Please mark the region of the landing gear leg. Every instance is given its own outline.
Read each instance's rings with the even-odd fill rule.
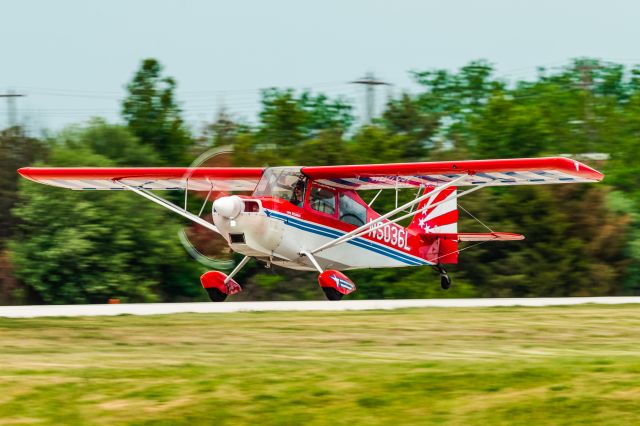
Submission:
[[[232,271],[226,278],[225,281],[224,279],[225,284],[232,280],[235,275],[242,269],[251,258],[249,256],[245,256]]]
[[[444,268],[441,264],[437,264],[439,265],[434,265],[433,268],[439,273],[441,282],[441,288],[444,290],[448,290],[451,286],[451,279]]]

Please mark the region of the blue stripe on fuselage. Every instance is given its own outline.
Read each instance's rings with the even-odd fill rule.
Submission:
[[[356,238],[346,242],[347,243],[394,259],[412,266],[425,265],[430,264],[423,260],[410,256],[398,251],[362,238]],[[319,235],[335,239],[345,234],[344,232],[329,228],[322,227],[284,214],[264,209],[268,217],[280,220],[289,226]]]

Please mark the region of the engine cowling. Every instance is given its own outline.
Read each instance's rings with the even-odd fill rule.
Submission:
[[[222,216],[229,219],[234,219],[242,213],[244,209],[244,203],[241,198],[235,195],[230,196],[224,196],[217,199],[213,202],[213,206],[216,212]]]

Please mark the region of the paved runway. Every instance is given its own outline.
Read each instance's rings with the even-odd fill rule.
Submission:
[[[345,300],[337,302],[323,301],[279,301],[273,302],[171,303],[123,304],[69,305],[0,306],[0,317],[19,318],[93,316],[110,316],[126,314],[139,315],[149,315],[183,313],[225,313],[255,311],[329,311],[390,309],[409,308],[484,307],[517,306],[552,306],[585,304],[589,303],[602,304],[640,304],[640,297],[572,297],[570,298],[496,298],[474,299],[412,299],[390,300]]]

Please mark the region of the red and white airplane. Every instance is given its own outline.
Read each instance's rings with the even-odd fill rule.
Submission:
[[[329,300],[338,300],[357,289],[354,283],[340,271],[365,268],[383,268],[430,265],[439,272],[443,289],[449,288],[451,281],[442,265],[458,263],[458,243],[464,241],[507,241],[524,239],[522,235],[500,232],[478,233],[459,233],[457,227],[458,216],[457,199],[481,188],[491,186],[530,185],[593,182],[603,180],[603,174],[579,162],[563,157],[486,160],[328,166],[249,168],[222,167],[168,168],[23,168],[18,171],[22,176],[36,182],[76,190],[129,190],[221,235],[233,250],[245,256],[229,275],[216,271],[207,272],[200,279],[212,301],[222,301],[242,288],[232,278],[251,258],[292,269],[318,271],[320,285]],[[399,206],[397,200],[395,209],[381,215],[370,208],[381,191],[387,189],[398,191],[407,188],[418,189],[414,199]],[[212,201],[213,224],[200,217],[211,194],[220,191],[253,191],[251,196],[223,195]],[[207,192],[207,196],[199,214],[188,212],[186,202],[188,191]],[[185,206],[181,207],[151,192],[158,190],[185,190]],[[380,190],[368,204],[357,194],[362,190]],[[397,222],[411,217],[412,221],[406,229]]]

